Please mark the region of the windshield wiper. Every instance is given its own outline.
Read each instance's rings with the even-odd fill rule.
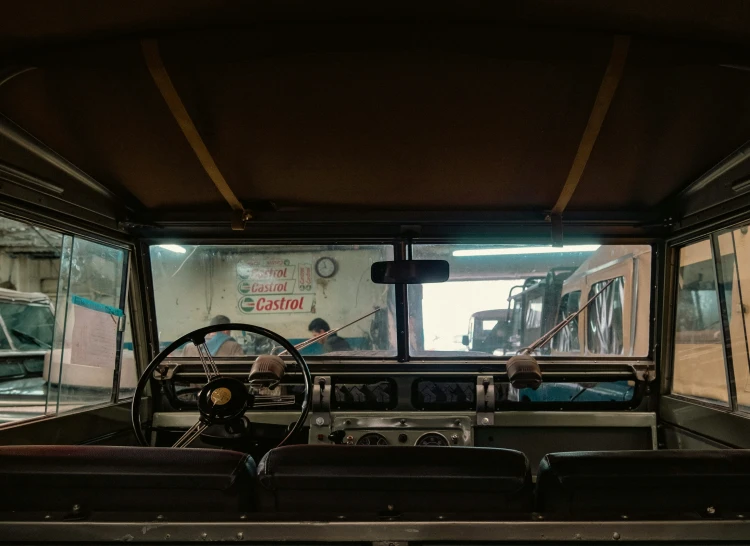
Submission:
[[[547,343],[585,309],[615,281],[611,278],[602,288],[574,313],[567,317],[527,347],[523,349],[516,355],[510,358],[506,365],[506,371],[510,382],[513,387],[518,389],[527,388],[531,388],[535,390],[540,386],[543,380],[541,370],[532,352]]]
[[[295,349],[299,350],[320,341],[333,334],[364,319],[365,318],[374,314],[383,308],[377,307],[372,311],[358,318],[353,321],[342,326],[328,331],[308,339],[295,345]],[[278,356],[288,354],[288,351],[284,350]]]
[[[575,312],[556,325],[541,337],[525,348],[520,351],[520,354],[530,354],[535,350],[546,344],[548,342],[584,310],[602,293],[613,283],[615,279],[611,279],[593,296],[582,306]]]
[[[29,334],[14,328],[10,331],[21,339],[35,344],[44,349],[49,349],[51,346],[48,344]]]

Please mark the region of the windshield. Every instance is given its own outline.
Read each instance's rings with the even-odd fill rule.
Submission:
[[[581,293],[592,296],[609,280],[616,279],[616,286],[596,299],[580,318],[581,324],[592,324],[590,328],[578,328],[579,322],[571,323],[554,341],[539,348],[537,354],[581,356],[609,354],[646,356],[648,349],[648,317],[651,265],[651,247],[644,245],[575,245],[562,248],[513,245],[474,245],[416,244],[413,248],[414,259],[442,259],[450,262],[450,278],[446,283],[408,286],[408,304],[411,330],[410,351],[415,356],[459,356],[466,358],[506,357],[533,343],[563,319],[577,310]],[[488,330],[472,322],[472,317],[481,316],[498,309],[506,309],[504,316]],[[568,337],[564,344],[559,340],[562,336]]]
[[[651,248],[645,245],[578,245],[559,248],[500,245],[413,244],[413,259],[447,259],[451,273],[448,282],[407,286],[406,306],[408,310],[407,347],[411,358],[432,357],[461,359],[484,358],[505,358],[532,344],[611,280],[617,279],[616,286],[602,294],[553,341],[536,349],[538,355],[565,356],[647,356],[649,343]],[[302,352],[306,356],[393,358],[397,353],[396,286],[373,284],[369,275],[373,262],[393,259],[392,245],[187,245],[165,244],[150,247],[159,340],[162,348],[188,332],[222,320],[265,327],[297,344],[323,332],[335,329],[366,316],[335,335],[305,347]],[[267,341],[247,332],[223,332],[213,343],[221,347],[228,336],[235,342],[216,353],[220,356],[264,354],[274,349]],[[171,356],[194,356],[188,347]]]
[[[21,350],[51,349],[54,326],[54,316],[49,305],[42,305],[0,302],[0,314],[16,349]]]
[[[384,245],[226,245],[222,246],[165,244],[152,246],[150,251],[159,339],[162,348],[189,332],[225,318],[234,323],[248,323],[275,331],[296,345],[319,332],[337,328],[380,308],[380,310],[318,343],[314,343],[300,351],[305,355],[335,354],[339,356],[396,356],[394,291],[392,286],[372,284],[369,273],[373,262],[392,259],[393,247]],[[245,332],[230,332],[229,336],[237,342],[235,353],[229,356],[261,354],[271,350],[266,340]],[[192,356],[187,348],[182,356]]]

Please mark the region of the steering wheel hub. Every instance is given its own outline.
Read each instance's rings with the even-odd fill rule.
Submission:
[[[242,382],[236,379],[224,377],[220,377],[209,382],[202,388],[198,395],[198,408],[202,419],[211,424],[222,424],[238,418],[244,414],[252,400],[252,396]]]

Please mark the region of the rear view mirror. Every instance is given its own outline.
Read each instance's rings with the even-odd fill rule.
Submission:
[[[449,277],[449,263],[444,260],[404,260],[402,261],[394,261],[374,262],[371,267],[371,281],[378,284],[413,284],[438,283],[447,281]]]

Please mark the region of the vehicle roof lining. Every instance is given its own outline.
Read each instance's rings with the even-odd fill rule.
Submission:
[[[513,29],[499,24],[430,25],[367,23],[345,25],[317,21],[312,24],[257,23],[250,28],[173,32],[158,39],[164,62],[184,104],[232,190],[250,210],[308,211],[325,215],[332,211],[506,211],[544,213],[554,205],[565,181],[609,59],[613,36],[611,32],[570,32],[547,27]],[[194,155],[148,73],[137,36],[35,57],[37,69],[19,75],[0,87],[0,112],[119,195],[126,191],[144,214],[197,211],[222,216],[230,210]],[[682,189],[747,140],[750,129],[750,72],[726,66],[744,65],[737,48],[634,35],[625,70],[585,170],[566,212],[632,213],[634,217],[663,215]],[[18,29],[0,41],[0,49],[42,52],[38,39],[68,41],[96,38],[115,27],[90,15],[75,23],[65,16],[58,31],[40,28],[26,36]],[[30,155],[2,147],[0,159],[68,188],[71,181]],[[622,26],[684,38],[704,23],[688,22],[694,9],[674,14],[673,25],[626,21]],[[159,18],[155,7],[126,29],[126,16],[119,32],[151,31],[150,24],[174,30]],[[739,23],[722,35],[722,40],[746,43]],[[726,10],[742,20],[745,12],[732,2]],[[185,13],[200,13],[202,2],[192,2]],[[710,19],[704,24],[714,29],[730,23]],[[702,38],[720,38],[704,28]]]

